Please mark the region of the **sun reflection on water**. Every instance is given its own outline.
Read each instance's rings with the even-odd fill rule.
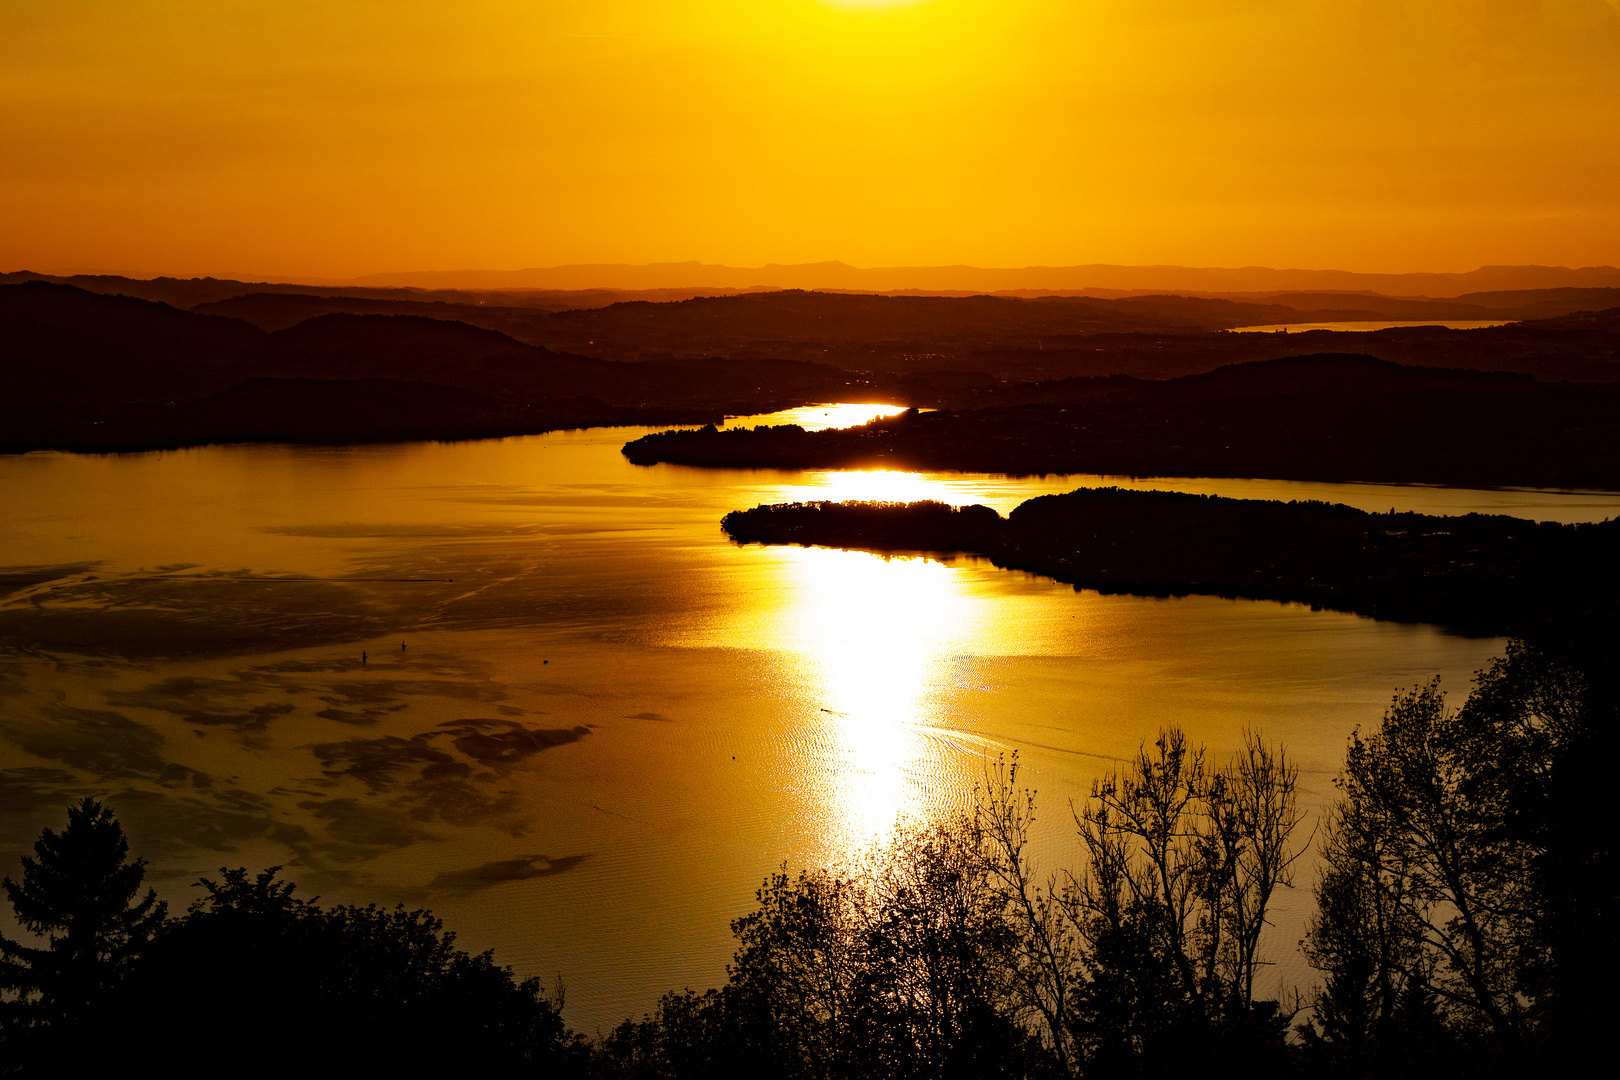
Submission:
[[[862,425],[872,420],[896,415],[907,410],[906,406],[875,403],[828,403],[782,410],[770,413],[729,417],[725,427],[749,427],[786,425],[795,424],[812,431],[833,428],[844,428]]]
[[[979,503],[990,506],[1004,515],[1033,495],[1066,492],[1080,485],[1066,477],[1050,477],[1035,480],[993,477],[965,477],[959,474],[917,472],[883,469],[814,471],[803,473],[801,482],[776,485],[760,492],[764,502],[841,501],[882,501],[905,502],[932,500],[958,506]]]
[[[932,783],[940,774],[938,758],[951,748],[938,737],[938,701],[950,663],[977,631],[978,611],[949,567],[919,558],[883,558],[868,553],[794,548],[783,574],[795,600],[782,614],[781,643],[811,694],[817,695],[832,751],[821,797],[825,808],[824,831],[828,845],[853,851],[885,832],[900,818],[925,815]]]
[[[921,473],[887,470],[832,472],[815,475],[811,484],[797,490],[784,493],[785,497],[798,501],[816,499],[835,501],[877,501],[910,502],[929,499],[951,502],[949,490],[931,482]]]

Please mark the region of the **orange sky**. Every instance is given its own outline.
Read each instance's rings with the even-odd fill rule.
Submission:
[[[839,259],[859,265],[1149,263],[1331,267],[1373,271],[1464,270],[1487,263],[1620,264],[1620,0],[915,0],[890,4],[796,0],[4,0],[0,23],[0,269],[343,276],[384,271],[698,259],[735,265]]]

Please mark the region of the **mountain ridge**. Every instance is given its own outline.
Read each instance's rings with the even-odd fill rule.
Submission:
[[[1573,287],[1620,287],[1620,267],[1484,266],[1468,272],[1367,273],[1351,271],[1248,267],[1131,266],[1120,264],[987,268],[964,265],[860,268],[836,261],[801,264],[769,264],[755,268],[688,262],[642,264],[578,264],[510,270],[422,271],[365,275],[347,283],[352,285],[475,288],[667,288],[671,287],[849,289],[884,291],[916,289],[994,291],[1021,289],[1194,289],[1232,291],[1311,290],[1371,290],[1382,294],[1423,298],[1451,298],[1470,292]]]
[[[1456,299],[1468,294],[1570,288],[1620,288],[1620,268],[1525,265],[1482,266],[1467,272],[1380,273],[1327,269],[1104,264],[1002,268],[968,266],[857,267],[838,261],[739,267],[690,261],[645,264],[591,263],[504,270],[477,269],[377,273],[346,279],[274,276],[253,280],[207,276],[135,278],[112,274],[48,274],[22,270],[0,273],[0,284],[38,278],[100,291],[130,282],[137,294],[189,306],[240,294],[246,284],[254,291],[343,290],[385,297],[396,289],[420,292],[492,291],[509,293],[674,292],[690,294],[799,288],[832,291],[954,293],[1065,293],[1124,294],[1168,291],[1201,294],[1316,292],[1358,293],[1413,299]],[[570,306],[566,298],[536,297],[537,303]],[[162,297],[149,295],[155,287],[163,290]]]

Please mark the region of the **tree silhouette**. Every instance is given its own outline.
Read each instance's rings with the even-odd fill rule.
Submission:
[[[1325,830],[1315,916],[1305,943],[1307,957],[1325,976],[1308,1039],[1318,1059],[1342,1061],[1346,1074],[1388,1074],[1397,1066],[1425,1075],[1424,1056],[1459,1060],[1464,1051],[1493,1067],[1565,1071],[1606,1050],[1603,1022],[1612,1011],[1614,959],[1620,954],[1612,786],[1620,701],[1615,657],[1620,649],[1620,613],[1599,607],[1537,630],[1540,640],[1517,640],[1476,679],[1476,688],[1460,711],[1448,708],[1437,681],[1397,696],[1376,733],[1352,737],[1340,786],[1344,794]]]
[[[137,901],[146,866],[145,859],[128,860],[128,842],[112,811],[90,796],[68,810],[68,826],[60,833],[45,828],[34,846],[35,857],[24,857],[21,883],[6,877],[2,883],[20,925],[46,940],[42,948],[0,938],[0,988],[17,996],[5,1004],[5,1018],[13,1024],[31,1025],[78,1018],[122,976],[165,919],[166,908],[151,889]]]
[[[279,867],[252,874],[244,868],[224,869],[220,878],[199,881],[206,893],[183,916],[170,922],[103,1010],[97,1046],[74,1050],[76,1070],[83,1075],[110,1074],[122,1067],[124,1048],[136,1042],[183,1046],[199,1060],[232,1060],[232,1076],[284,1076],[286,1061],[319,1061],[323,1075],[449,1075],[535,1071],[561,1073],[574,1046],[561,1018],[562,992],[545,993],[538,979],[518,980],[488,952],[474,955],[455,947],[455,935],[427,910],[327,905],[294,896],[294,884],[278,879]],[[237,1061],[243,1047],[273,1047],[278,1054],[261,1060]]]

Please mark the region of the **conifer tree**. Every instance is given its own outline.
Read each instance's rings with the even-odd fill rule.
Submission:
[[[137,900],[146,867],[145,859],[128,860],[128,842],[112,811],[88,796],[69,810],[67,827],[60,833],[45,828],[34,846],[35,857],[24,857],[21,882],[6,877],[2,883],[20,925],[45,941],[38,947],[0,937],[0,991],[8,991],[13,998],[5,1003],[8,1021],[30,1025],[77,1018],[121,976],[164,921],[166,908],[151,889]]]

